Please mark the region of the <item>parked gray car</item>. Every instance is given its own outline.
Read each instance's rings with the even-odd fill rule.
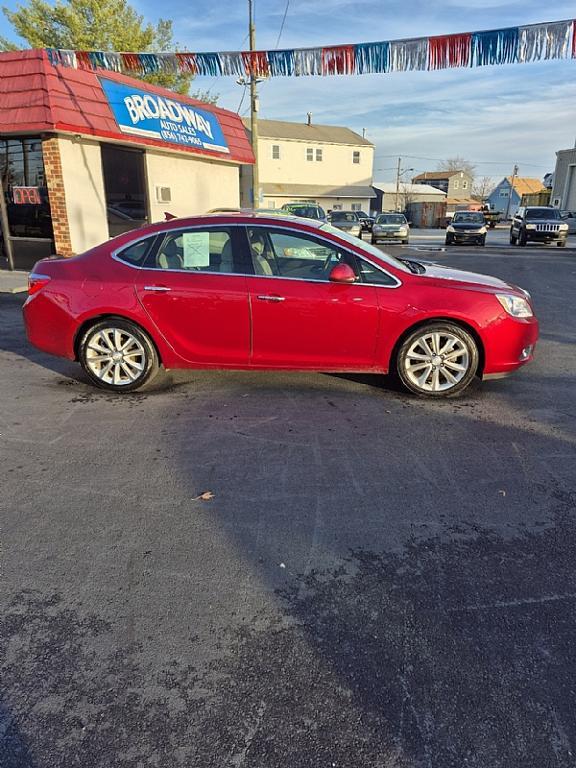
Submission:
[[[355,211],[343,211],[333,210],[330,215],[330,221],[331,225],[354,236],[361,238],[362,236],[362,226],[359,218]]]
[[[568,234],[576,234],[576,211],[561,211],[561,217],[564,222],[568,224]]]
[[[545,244],[556,243],[558,247],[565,247],[568,231],[568,224],[562,220],[559,209],[548,206],[528,207],[520,206],[516,212],[512,220],[510,231],[510,244],[515,245],[526,246],[528,242],[537,242]]]
[[[377,244],[382,241],[389,240],[398,240],[407,245],[409,241],[409,223],[406,218],[402,213],[382,213],[377,216],[372,229],[372,236],[371,240],[372,244]]]

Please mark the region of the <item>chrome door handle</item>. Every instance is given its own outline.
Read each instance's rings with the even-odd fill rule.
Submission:
[[[276,302],[280,302],[285,301],[285,297],[273,295],[259,295],[257,296],[258,300]]]
[[[144,290],[146,291],[159,292],[167,292],[171,290],[169,287],[163,286],[144,286]]]

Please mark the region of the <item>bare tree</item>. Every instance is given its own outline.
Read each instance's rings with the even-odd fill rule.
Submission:
[[[474,180],[472,187],[472,195],[483,201],[487,198],[494,188],[496,186],[493,178],[488,176],[482,176]]]
[[[453,156],[455,157],[448,158],[438,163],[437,170],[446,171],[463,171],[470,175],[474,179],[476,171],[476,167],[472,162],[468,161],[460,156]]]

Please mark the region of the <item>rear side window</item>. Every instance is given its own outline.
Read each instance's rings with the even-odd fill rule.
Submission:
[[[150,250],[155,238],[151,237],[137,242],[130,245],[116,254],[116,257],[121,261],[132,266],[141,267]]]
[[[241,272],[240,268],[235,264],[232,231],[226,228],[178,230],[166,233],[156,252],[148,261],[146,267],[155,269],[200,272],[212,272],[229,274]]]

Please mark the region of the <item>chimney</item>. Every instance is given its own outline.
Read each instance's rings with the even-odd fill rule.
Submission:
[[[309,127],[312,123],[312,114],[313,113],[309,112],[307,114],[307,124]]]

